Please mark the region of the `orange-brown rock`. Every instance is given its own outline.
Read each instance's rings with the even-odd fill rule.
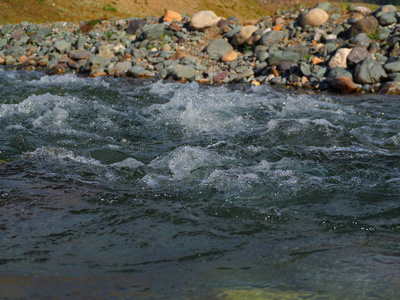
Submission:
[[[211,82],[212,81],[208,78],[202,78],[197,82],[200,84],[210,84]]]
[[[166,22],[171,22],[175,20],[180,21],[182,20],[182,17],[180,13],[169,10],[167,10],[163,18],[163,21]]]
[[[32,55],[37,52],[37,47],[32,47],[28,50],[27,55],[28,57]]]
[[[102,71],[97,71],[99,72],[96,72],[90,75],[90,77],[96,77],[103,76],[107,75],[106,72]]]
[[[344,93],[350,93],[356,90],[356,86],[352,79],[347,77],[335,77],[330,83],[333,88],[339,92]]]
[[[19,59],[19,62],[23,63],[27,61],[29,59],[24,55],[20,57],[19,57],[18,61]]]
[[[4,64],[6,60],[6,57],[5,56],[0,54],[0,65]]]
[[[180,51],[178,52],[177,52],[168,58],[168,60],[177,60],[182,58],[186,56],[188,56],[188,54],[184,52]]]
[[[231,51],[227,53],[222,56],[221,61],[224,62],[231,62],[236,60],[238,56],[237,52],[233,51]]]
[[[312,58],[312,62],[315,66],[316,65],[320,63],[324,62],[324,60],[318,57],[314,57]]]

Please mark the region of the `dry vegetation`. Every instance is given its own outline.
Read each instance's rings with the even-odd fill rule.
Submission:
[[[52,0],[0,0],[0,24],[11,23],[18,23],[25,21],[41,23],[45,22],[90,20],[104,18],[113,18],[144,17],[150,15],[161,17],[167,9],[190,15],[201,10],[212,10],[219,15],[224,17],[235,16],[242,20],[248,19],[259,18],[263,16],[272,14],[278,9],[298,6],[300,2],[293,0],[284,0],[280,1],[270,0],[162,0]],[[309,5],[313,6],[320,0],[302,0],[303,6]]]
[[[274,14],[275,10],[282,9],[294,8],[300,5],[304,7],[310,6],[313,7],[319,2],[324,2],[324,0],[231,0],[66,0],[0,0],[0,24],[13,23],[18,23],[25,21],[40,23],[59,21],[75,21],[101,19],[116,18],[143,17],[150,15],[161,17],[167,9],[190,15],[201,10],[213,10],[217,15],[225,17],[235,16],[242,20],[259,18],[263,16]],[[343,6],[345,5],[335,1],[335,6]]]

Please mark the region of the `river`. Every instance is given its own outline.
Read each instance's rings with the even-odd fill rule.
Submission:
[[[109,78],[81,78],[72,74],[50,77],[38,72],[0,70],[0,295],[2,299],[339,299],[395,299],[400,293],[400,98],[395,96],[359,95],[340,97],[333,95],[309,95],[274,89],[270,86],[203,86],[196,83],[184,84]]]

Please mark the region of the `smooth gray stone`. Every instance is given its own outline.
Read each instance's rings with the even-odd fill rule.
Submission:
[[[388,75],[389,80],[392,81],[396,81],[396,82],[400,81],[400,73],[392,73]]]
[[[287,52],[298,53],[300,57],[300,59],[305,59],[306,57],[309,53],[309,48],[308,46],[300,45],[294,45],[296,46],[291,46],[284,49],[284,52]]]
[[[31,36],[30,41],[30,42],[35,43],[36,43],[43,40],[44,38],[52,32],[52,29],[47,27],[41,27],[36,31],[34,35]]]
[[[140,32],[139,40],[154,40],[159,38],[164,35],[165,29],[165,25],[163,24],[155,24],[157,25],[151,24],[146,24],[142,29],[141,34]]]
[[[80,34],[79,34],[77,39],[76,40],[74,44],[75,49],[84,49],[85,43],[87,42],[87,38],[84,35]]]
[[[7,57],[6,55],[6,59],[5,61],[6,65],[13,65],[17,63],[17,60],[13,57],[8,55]]]
[[[257,59],[261,62],[263,62],[267,60],[270,56],[270,54],[269,53],[265,51],[266,52],[262,52],[257,55]]]
[[[330,81],[331,81],[336,77],[347,77],[353,79],[353,77],[351,73],[345,69],[344,68],[336,67],[329,71],[329,72],[327,76],[327,80]]]
[[[311,71],[311,67],[309,63],[306,62],[302,62],[299,64],[299,68],[301,72],[304,76],[310,76],[312,72]]]
[[[363,47],[367,48],[371,43],[372,41],[368,36],[366,33],[360,33],[353,37],[354,38],[349,39],[350,44],[353,44],[358,47]]]
[[[7,38],[2,38],[4,39],[0,39],[0,49],[1,49],[7,45],[8,43]]]
[[[395,73],[400,72],[400,61],[392,61],[387,63],[383,66],[386,72],[389,73]]]
[[[180,64],[185,65],[190,65],[197,66],[199,63],[198,59],[196,57],[186,56],[184,57],[179,60]]]
[[[224,37],[228,38],[229,40],[233,38],[233,36],[239,32],[241,30],[242,26],[234,26],[230,31],[224,34]]]
[[[178,65],[177,67],[172,70],[172,75],[177,79],[186,79],[190,81],[194,80],[196,75],[195,70],[192,66],[186,66]]]
[[[299,61],[301,57],[299,53],[291,52],[290,52],[277,51],[271,54],[270,55],[269,60],[269,64],[272,65],[277,65],[283,62],[293,62],[295,63]]]
[[[287,32],[281,31],[270,31],[261,36],[259,43],[261,45],[263,45],[269,47],[275,44],[277,44],[281,42],[288,34]]]
[[[143,76],[145,72],[145,69],[143,67],[139,66],[134,66],[128,69],[128,73],[132,76],[136,78]]]
[[[397,8],[393,5],[384,5],[380,7],[375,11],[374,10],[374,15],[377,17],[379,17],[386,12],[396,12],[397,10]]]
[[[223,39],[216,39],[209,44],[206,49],[207,54],[212,58],[217,59],[219,59],[224,55],[229,52],[233,51],[233,47],[226,41]]]
[[[133,49],[132,53],[134,58],[143,58],[147,56],[148,56],[149,52],[144,48],[139,48],[141,49]]]
[[[325,76],[326,73],[328,69],[327,67],[320,67],[320,68],[313,72],[311,74],[312,77],[316,77],[316,78],[320,79]]]
[[[379,23],[381,26],[385,26],[393,24],[397,22],[397,20],[395,12],[388,12],[381,14],[378,18]]]
[[[92,54],[90,51],[84,50],[73,50],[69,52],[69,56],[74,60],[76,61],[80,60],[89,59]]]
[[[316,8],[317,8],[321,9],[325,11],[329,14],[331,14],[333,10],[333,5],[331,3],[327,2],[323,3],[319,3]]]
[[[9,55],[13,57],[18,57],[22,56],[26,54],[26,49],[25,47],[17,46],[12,46],[4,51],[5,56],[6,55]]]
[[[254,71],[251,69],[245,69],[244,71],[238,74],[234,80],[235,82],[239,82],[241,80],[245,78],[247,78],[254,75]]]
[[[371,84],[379,82],[382,78],[386,78],[388,76],[387,75],[382,65],[377,62],[373,59],[374,58],[369,57],[364,60],[364,61],[357,65],[354,75],[354,80],[356,83],[365,84]]]
[[[17,41],[16,41],[14,45],[17,46],[27,47],[27,44],[30,38],[29,36],[23,36]]]
[[[69,51],[72,47],[71,43],[64,40],[60,40],[54,43],[54,47],[59,53],[63,54]]]
[[[5,24],[1,30],[1,34],[4,35],[8,34],[14,29],[16,25],[10,24],[6,24],[6,26]]]
[[[344,32],[345,28],[344,30],[343,26],[339,25],[338,24],[332,32],[332,34],[336,35],[336,36],[340,34],[342,32]]]
[[[88,69],[104,68],[107,62],[104,58],[98,55],[94,55],[89,58],[85,67],[88,67]]]

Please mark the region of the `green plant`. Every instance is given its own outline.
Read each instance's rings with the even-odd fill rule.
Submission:
[[[110,39],[114,34],[114,33],[110,31],[106,31],[108,32],[104,32],[106,33],[104,34],[107,39]]]
[[[117,12],[117,9],[109,4],[107,4],[107,5],[103,7],[103,11]]]
[[[250,45],[244,44],[244,49],[245,47],[244,54],[246,54],[252,52],[253,52],[253,51],[255,47],[254,45],[248,46]]]
[[[370,38],[373,40],[379,40],[379,33],[377,32],[372,32],[374,33],[369,33],[368,36]]]

